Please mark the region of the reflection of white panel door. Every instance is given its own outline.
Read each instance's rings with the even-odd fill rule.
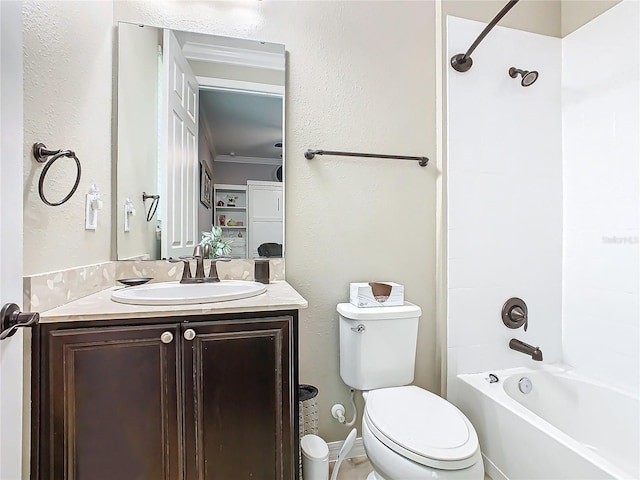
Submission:
[[[249,249],[251,257],[258,257],[258,247],[264,243],[276,243],[283,244],[283,194],[282,183],[276,182],[252,182],[247,182],[248,194],[248,214],[249,218],[248,225]]]
[[[198,140],[198,105],[199,91],[197,81],[173,33],[164,29],[163,52],[163,110],[164,126],[163,137],[165,144],[163,153],[164,175],[163,181],[164,211],[161,246],[161,257],[166,258],[192,254],[194,246],[198,243],[197,228],[199,169],[197,152]]]
[[[22,232],[23,228],[22,213],[23,124],[22,115],[22,11],[21,2],[0,2],[0,107],[0,212],[0,306],[6,303],[22,304]],[[23,408],[23,332],[20,328],[15,335],[0,342],[0,479],[18,480],[27,477],[26,471],[22,472],[23,450],[22,419],[27,412]],[[28,461],[28,447],[24,452]]]

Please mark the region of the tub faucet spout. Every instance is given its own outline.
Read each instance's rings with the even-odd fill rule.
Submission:
[[[531,356],[534,361],[542,361],[543,359],[542,351],[537,347],[533,347],[533,346],[514,338],[509,341],[509,347],[512,349]]]

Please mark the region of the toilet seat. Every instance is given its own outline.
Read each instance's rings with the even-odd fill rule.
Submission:
[[[467,418],[454,406],[437,395],[415,386],[404,386],[369,391],[365,406],[364,419],[375,437],[386,446],[400,455],[413,461],[429,467],[446,470],[458,470],[470,467],[477,461],[478,440],[476,432]]]

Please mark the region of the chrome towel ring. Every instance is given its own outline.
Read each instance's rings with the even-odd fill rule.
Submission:
[[[48,150],[43,143],[39,142],[33,145],[33,155],[37,162],[45,164],[39,179],[38,191],[41,199],[46,205],[53,206],[58,206],[63,204],[71,198],[77,189],[81,176],[81,165],[79,160],[73,151],[67,150]],[[74,159],[77,167],[77,173],[75,182],[70,192],[61,200],[57,202],[52,202],[47,199],[44,194],[44,181],[50,167],[61,157],[68,157]]]

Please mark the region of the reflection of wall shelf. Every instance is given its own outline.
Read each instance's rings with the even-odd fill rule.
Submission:
[[[246,211],[246,207],[238,207],[222,206],[218,206],[217,209],[220,210],[240,211]]]
[[[214,184],[213,224],[222,228],[224,238],[233,239],[231,256],[239,258],[244,258],[248,257],[246,243],[246,231],[248,223],[247,214],[247,185],[218,184]],[[225,216],[225,223],[230,220],[238,222],[244,222],[242,226],[234,226],[220,225],[220,216]],[[234,205],[231,206],[227,205],[230,196],[234,197]],[[218,202],[223,202],[224,206],[218,206]],[[238,233],[243,233],[243,237],[237,237]]]

